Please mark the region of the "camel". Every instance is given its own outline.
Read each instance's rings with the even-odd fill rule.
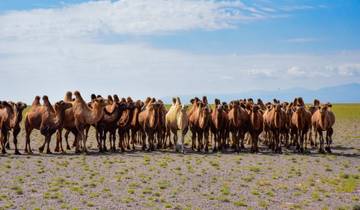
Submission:
[[[318,134],[315,127],[316,122],[311,119],[311,129],[310,127],[309,137],[308,137],[310,141],[311,146],[317,148],[318,144],[317,143],[317,134]],[[318,99],[314,99],[313,105],[309,107],[309,111],[311,114],[311,118],[314,114],[320,107],[320,101]],[[314,129],[314,139],[312,133]]]
[[[291,124],[290,122],[292,136],[296,145],[296,149],[300,152],[304,152],[307,148],[307,144],[306,137],[308,132],[311,127],[311,114],[305,107],[305,103],[304,103],[302,98],[300,97],[295,99],[293,104],[297,104],[294,107],[294,111],[291,117]],[[304,149],[304,143],[305,145],[305,150]]]
[[[331,110],[331,104],[323,104],[325,105],[321,105],[319,109],[314,113],[312,117],[312,121],[314,122],[316,130],[319,135],[320,139],[320,145],[319,152],[321,153],[325,153],[324,148],[324,144],[323,131],[326,131],[326,145],[325,150],[331,154],[331,150],[330,146],[332,143],[333,126],[335,123],[335,116],[333,112]]]
[[[47,96],[46,95],[42,97],[43,105],[40,104],[40,97],[36,96],[33,103],[31,108],[26,115],[25,118],[26,141],[25,150],[26,153],[32,153],[30,142],[30,135],[33,129],[38,129],[45,138],[43,145],[38,150],[42,153],[46,145],[46,153],[51,154],[50,148],[49,148],[51,137],[61,125],[64,118],[64,113],[67,108],[71,107],[71,104],[60,101],[54,104],[54,108],[51,104]]]
[[[270,142],[269,144],[273,151],[278,153],[282,153],[281,148],[280,133],[283,128],[284,130],[285,124],[285,118],[286,114],[285,113],[282,109],[280,103],[275,103],[271,108],[266,110],[263,116],[264,120],[264,130],[270,132],[270,139],[268,135]],[[279,102],[277,101],[273,100],[276,102]]]
[[[138,117],[138,121],[141,128],[142,146],[142,150],[146,150],[146,135],[148,138],[149,146],[148,151],[154,151],[155,149],[154,141],[155,141],[154,137],[159,121],[159,110],[160,104],[156,103],[156,101],[154,98],[150,100],[146,100],[143,110],[139,113]]]
[[[101,97],[97,97],[95,98],[93,103],[92,104],[92,108],[89,107],[82,97],[79,91],[75,91],[74,93],[75,97],[75,100],[73,104],[73,108],[75,124],[78,134],[78,135],[76,143],[76,148],[75,152],[78,153],[80,152],[79,148],[79,144],[82,140],[82,151],[86,153],[88,153],[88,151],[86,145],[86,140],[87,140],[85,136],[84,131],[87,125],[94,125],[99,122],[102,118],[104,114],[104,108],[106,104],[105,103],[103,98]]]
[[[124,110],[121,115],[117,123],[118,127],[119,141],[119,147],[123,153],[125,150],[125,148],[130,149],[130,124],[133,117],[134,107],[135,109],[134,104],[131,98],[129,96],[127,99],[123,98],[121,99],[121,103],[126,103],[128,107],[128,109]],[[133,149],[135,149],[134,145],[133,144]]]
[[[177,151],[178,131],[182,132],[181,133],[180,139],[181,145],[181,151],[184,155],[185,152],[184,147],[184,139],[186,134],[188,130],[188,117],[186,111],[187,111],[187,107],[182,105],[179,97],[175,98],[173,98],[173,102],[172,105],[167,113],[166,112],[165,121],[166,130],[169,134],[170,130],[173,134],[174,148],[175,152]]]
[[[167,110],[162,100],[158,100],[157,103],[159,103],[159,122],[157,127],[157,131],[158,149],[163,148],[165,149],[166,147],[166,115],[168,111]],[[171,140],[170,142],[170,147],[171,145]]]
[[[215,99],[215,106],[211,114],[211,130],[214,136],[214,145],[213,152],[217,152],[219,149],[223,151],[225,150],[226,133],[228,125],[228,117],[223,105],[220,104],[220,100],[219,99]]]
[[[24,109],[28,106],[24,103],[20,102],[16,103],[12,102],[8,102],[2,101],[0,106],[0,141],[2,145],[2,154],[6,153],[6,149],[4,148],[10,149],[9,142],[8,143],[9,131],[13,129],[13,140],[15,147],[15,154],[19,155],[21,153],[18,151],[17,142],[17,137],[20,132],[21,128],[20,129],[20,124],[22,120],[22,113]]]
[[[249,129],[250,121],[249,115],[242,106],[240,102],[241,101],[232,101],[231,104],[231,108],[228,114],[229,124],[229,132],[231,133],[232,139],[235,149],[236,152],[240,152],[240,148],[245,148],[243,143],[245,134]]]
[[[205,152],[208,152],[209,139],[210,119],[211,121],[210,111],[206,105],[201,101],[195,98],[193,101],[193,106],[190,111],[188,116],[189,120],[189,126],[192,133],[192,149],[194,150],[196,146],[195,142],[197,138],[198,143],[197,150],[200,151],[204,148],[204,143],[205,145]],[[203,142],[203,137],[205,140],[205,142]]]
[[[263,118],[262,114],[260,110],[260,106],[256,105],[252,105],[251,107],[250,118],[250,133],[252,141],[250,142],[252,143],[251,148],[251,152],[259,152],[258,145],[258,141],[260,133],[263,131]]]
[[[109,104],[104,108],[108,111],[103,115],[103,117],[96,125],[98,133],[99,131],[100,139],[100,143],[99,148],[100,152],[107,151],[106,144],[106,133],[109,132],[110,146],[111,149],[114,153],[116,150],[115,142],[116,140],[116,135],[117,123],[121,117],[122,113],[127,107],[128,106],[124,103],[118,102],[114,102],[111,96],[108,97],[108,102]]]
[[[131,141],[129,145],[131,144],[132,146],[132,150],[135,150],[135,145],[137,138],[138,131],[141,129],[138,119],[139,114],[141,111],[142,106],[142,102],[139,100],[136,101],[136,102],[132,104],[131,109],[131,114],[132,112],[130,119],[130,125],[131,137]]]

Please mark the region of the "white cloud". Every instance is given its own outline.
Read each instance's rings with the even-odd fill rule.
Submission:
[[[344,64],[337,67],[336,68],[339,75],[346,76],[360,76],[360,63],[353,63],[349,64]]]
[[[60,8],[40,9],[35,9],[27,11],[13,11],[0,15],[0,38],[13,38],[48,39],[54,37],[61,38],[91,36],[107,33],[120,34],[153,34],[196,29],[213,30],[235,27],[240,22],[244,22],[266,18],[267,14],[253,7],[248,6],[239,1],[216,1],[174,0],[169,1],[165,0],[123,0],[121,1],[95,1],[72,5],[68,5]]]
[[[304,37],[300,38],[293,38],[285,40],[286,42],[293,43],[307,43],[319,41],[320,40],[313,38],[309,38]]]
[[[356,68],[340,67],[346,64],[358,64],[360,53],[352,52],[344,54],[320,55],[259,54],[253,55],[226,54],[220,55],[197,54],[168,49],[157,49],[146,44],[122,42],[110,44],[98,41],[97,37],[104,34],[117,35],[121,34],[132,35],[158,34],[197,29],[212,30],[235,27],[241,22],[259,20],[275,17],[269,14],[275,12],[271,7],[250,6],[238,1],[148,0],[123,0],[114,2],[108,1],[98,1],[66,6],[58,8],[8,12],[0,15],[0,90],[0,99],[26,100],[30,102],[35,95],[47,94],[56,99],[61,99],[65,91],[79,89],[86,96],[93,92],[101,94],[117,93],[121,96],[130,96],[138,97],[204,93],[208,92],[217,93],[246,91],[246,88],[266,89],[280,86],[284,88],[295,86],[319,87],[330,84],[358,81],[360,76]],[[309,78],[320,78],[315,82],[311,80],[301,81],[296,78],[305,75]],[[329,70],[326,66],[330,66],[334,70]]]
[[[339,77],[339,71],[328,71],[324,66],[329,65],[338,67],[345,64],[358,62],[359,53],[324,55],[278,55],[274,54],[262,55],[214,55],[198,54],[166,49],[158,49],[142,44],[111,44],[97,43],[90,40],[59,40],[51,42],[45,41],[29,41],[6,42],[0,40],[0,89],[5,90],[0,92],[0,98],[31,101],[35,95],[47,94],[57,99],[61,99],[65,91],[79,89],[87,96],[94,92],[105,95],[111,93],[117,93],[122,96],[131,96],[142,98],[149,95],[154,96],[205,93],[224,93],[244,91],[253,88],[259,89],[273,87],[287,88],[297,86],[304,86],[316,88],[325,85],[359,81],[360,75],[350,74]],[[306,74],[308,80],[299,80],[295,77],[290,77],[287,73],[290,65],[297,68],[290,68],[290,73],[299,75]],[[319,72],[330,76],[323,76],[314,72]]]
[[[302,70],[297,66],[294,66],[292,67],[287,70],[287,74],[291,76],[298,77],[302,77],[306,75],[306,72]]]

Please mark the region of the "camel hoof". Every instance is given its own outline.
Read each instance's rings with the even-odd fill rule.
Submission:
[[[325,154],[325,153],[324,149],[319,149],[319,153],[324,154]]]
[[[59,148],[55,148],[54,151],[55,152],[60,152],[60,149]]]
[[[49,150],[45,153],[48,154],[54,154]]]
[[[326,147],[325,149],[328,153],[332,153],[331,149],[329,148],[331,147]]]
[[[17,150],[16,149],[14,154],[17,155],[21,155],[21,153]]]
[[[39,152],[42,153],[43,153],[44,147],[39,147]]]
[[[6,151],[4,150],[2,150],[2,154],[6,154]]]
[[[6,149],[10,149],[10,145],[9,142],[6,146]]]

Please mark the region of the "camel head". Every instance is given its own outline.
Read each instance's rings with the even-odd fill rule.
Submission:
[[[280,112],[281,110],[281,105],[280,104],[276,104],[274,105],[273,105],[275,112]]]
[[[222,103],[223,109],[226,113],[227,112],[229,111],[229,107],[227,103],[225,102]]]
[[[7,107],[11,109],[12,109],[12,107],[9,103],[5,101],[1,101],[0,105],[1,107],[2,108]]]
[[[251,109],[255,114],[260,108],[260,106],[255,104],[253,105],[252,105]]]
[[[216,98],[214,101],[215,106],[216,105],[219,105],[221,103],[219,99]]]
[[[129,95],[126,100],[127,103],[133,103],[133,101],[131,97]]]
[[[328,110],[328,104],[324,104],[322,105],[321,105],[319,110],[321,115],[325,114]]]
[[[176,99],[175,103],[179,105],[181,105],[181,101],[179,97],[176,97]]]
[[[202,97],[202,101],[206,106],[208,103],[208,101],[206,96],[204,96]]]
[[[22,112],[27,106],[27,104],[22,102],[17,102],[15,105],[18,112]]]
[[[175,105],[176,103],[176,98],[174,96],[172,99],[172,105]]]
[[[67,109],[73,106],[71,105],[73,104],[65,102],[62,100],[60,101],[55,103],[54,107],[55,107],[56,112],[62,112]]]
[[[114,101],[111,95],[108,95],[107,102],[107,104],[111,104],[109,105],[113,104]]]
[[[95,100],[94,98],[94,105],[99,105],[97,106],[105,107],[107,105],[105,101],[101,96],[99,97],[97,96]]]
[[[254,104],[254,102],[252,98],[248,98],[247,101],[248,102],[251,104]]]
[[[320,101],[318,99],[314,99],[313,105],[316,107],[319,107],[320,105]]]
[[[96,95],[95,94],[91,94],[91,101],[95,100],[96,99]]]

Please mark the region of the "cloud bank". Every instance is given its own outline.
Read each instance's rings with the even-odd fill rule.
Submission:
[[[47,94],[56,99],[61,99],[66,90],[81,90],[85,96],[91,93],[106,94],[117,93],[121,96],[133,96],[141,99],[147,96],[163,96],[183,94],[220,93],[232,93],[256,89],[273,89],[295,87],[295,86],[317,88],[323,86],[360,81],[360,53],[356,52],[317,55],[301,54],[294,55],[288,54],[255,54],[251,55],[223,54],[218,55],[206,54],[198,54],[171,49],[158,49],[148,43],[130,42],[109,42],[100,39],[105,36],[163,36],[181,31],[204,30],[216,30],[241,27],[239,24],[279,17],[283,15],[278,11],[285,10],[262,5],[257,6],[245,4],[239,1],[150,0],[124,0],[120,1],[97,1],[48,9],[35,9],[27,11],[10,11],[0,14],[0,90],[0,99],[9,99],[31,101],[35,95]],[[305,7],[294,7],[286,11],[298,9],[305,10]]]

